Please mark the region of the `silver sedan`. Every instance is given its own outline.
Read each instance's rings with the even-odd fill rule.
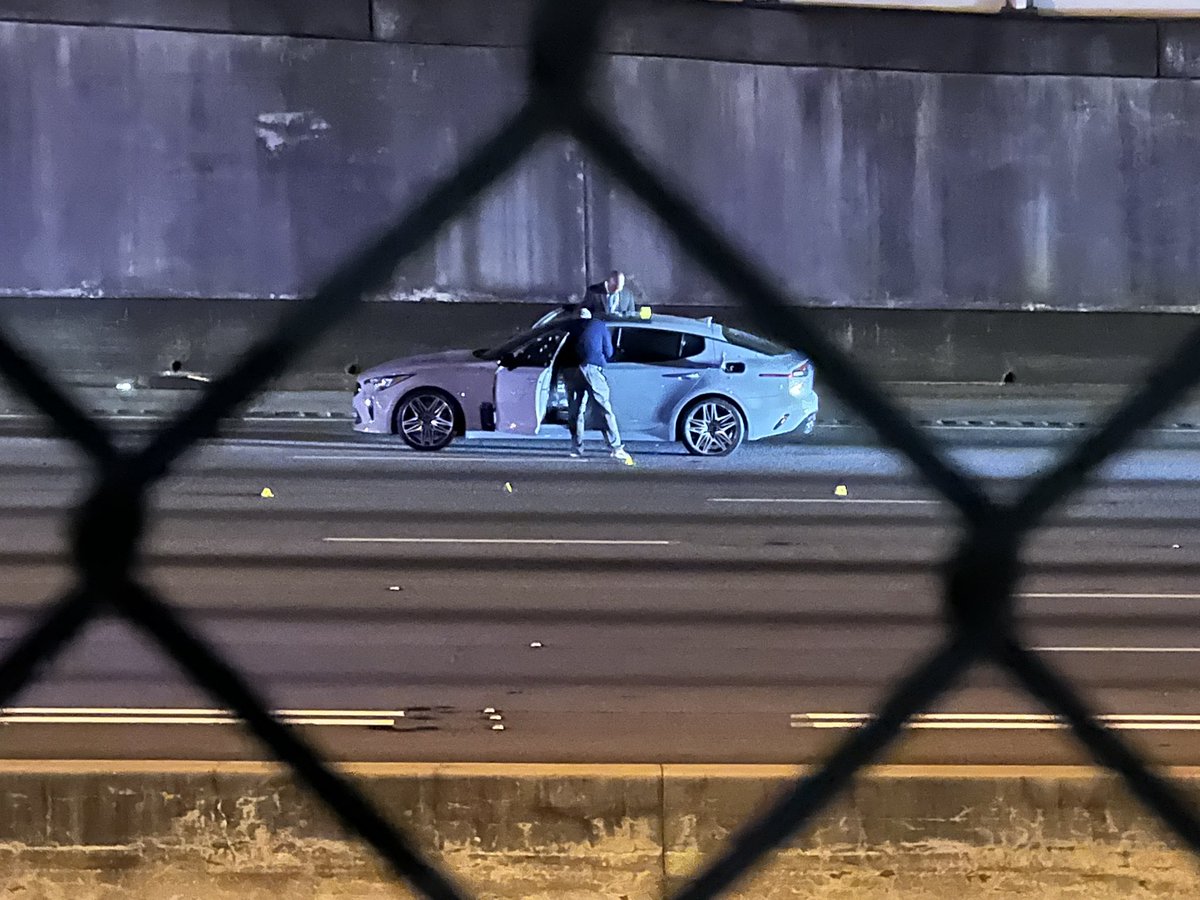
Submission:
[[[657,315],[646,318],[608,321],[615,355],[606,372],[623,437],[635,441],[681,442],[690,454],[725,457],[745,442],[796,431],[812,433],[819,404],[813,385],[813,369],[807,357],[757,336],[702,319]],[[458,437],[490,432],[516,436],[568,437],[566,392],[555,363],[569,335],[570,317],[551,315],[530,330],[495,348],[452,351],[395,359],[360,374],[352,403],[356,431],[399,435],[412,449],[438,451]]]

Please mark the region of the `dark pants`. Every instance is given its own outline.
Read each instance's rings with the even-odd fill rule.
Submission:
[[[612,450],[617,450],[622,446],[616,417],[612,407],[610,388],[602,367],[594,365],[586,365],[565,371],[569,410],[569,425],[575,448],[582,448],[586,423],[588,400],[592,401],[603,411],[605,439]]]

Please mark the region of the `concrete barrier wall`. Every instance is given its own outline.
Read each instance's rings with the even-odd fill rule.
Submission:
[[[1170,29],[1172,40],[1193,43],[1195,33],[1168,23],[1132,20],[1040,19],[1034,16],[955,14],[892,10],[797,6],[770,2],[737,4],[699,0],[610,0],[608,20],[598,50],[607,55],[655,56],[776,65],[907,71],[1029,75],[1087,75],[1125,77],[1156,77],[1159,73],[1159,29]],[[423,0],[373,0],[373,23],[378,40],[451,46],[522,47],[528,38],[530,17],[538,0],[445,0],[434,5]]]
[[[1165,314],[1093,313],[1022,313],[969,311],[842,309],[811,309],[810,321],[873,377],[884,382],[975,382],[999,385],[1009,372],[1017,386],[1132,385],[1184,338],[1178,317]],[[52,375],[69,384],[112,388],[119,380],[147,383],[149,377],[174,369],[210,376],[225,370],[299,301],[62,299],[0,300],[0,320]],[[452,348],[491,346],[529,326],[547,307],[521,303],[376,303],[365,304],[273,384],[280,390],[349,390],[356,371],[397,357]],[[719,322],[760,331],[745,309],[719,309]],[[695,307],[665,308],[686,315],[706,315],[714,310]]]
[[[787,897],[834,898],[1049,896],[1082,890],[1093,900],[1195,896],[1199,876],[1195,862],[1164,839],[1153,817],[1137,807],[1114,779],[1084,770],[1018,769],[883,770],[868,774],[729,896],[770,900]],[[7,764],[0,777],[0,887],[14,895],[92,900],[110,896],[240,898],[407,896],[389,886],[376,861],[291,780],[268,767],[245,764]],[[662,898],[721,850],[731,835],[787,784],[794,771],[771,767],[597,766],[362,765],[350,769],[365,791],[473,896],[496,898]],[[1193,794],[1195,773],[1184,773]]]
[[[1192,213],[1200,204],[1200,97],[1200,32],[1189,23],[1055,23],[964,17],[733,8],[719,4],[623,4],[609,33],[597,94],[651,160],[691,193],[708,216],[808,305],[923,309],[1194,311],[1200,307],[1200,238]],[[524,96],[522,37],[529,4],[515,0],[479,20],[476,0],[414,5],[410,0],[376,0],[366,18],[376,42],[166,31],[193,25],[358,36],[365,10],[333,15],[326,6],[214,3],[186,15],[173,3],[149,17],[126,2],[85,19],[158,25],[157,29],[0,22],[0,162],[7,202],[0,223],[0,296],[268,298],[305,295],[332,266],[446,172]],[[565,140],[547,143],[426,253],[404,264],[390,296],[543,301],[577,294],[588,278],[618,263],[653,303],[734,304],[679,252],[665,231]],[[31,19],[34,6],[7,0],[0,17]],[[43,9],[45,18],[67,18],[84,5],[59,2]],[[906,24],[904,43],[887,38],[886,23]]]

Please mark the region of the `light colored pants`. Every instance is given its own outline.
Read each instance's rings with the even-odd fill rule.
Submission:
[[[622,445],[616,417],[612,407],[609,383],[601,366],[586,365],[565,371],[569,413],[569,424],[574,445],[578,448],[582,447],[589,398],[603,411],[605,439],[612,450],[620,449]]]

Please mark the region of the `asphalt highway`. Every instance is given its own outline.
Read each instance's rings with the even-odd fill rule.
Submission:
[[[639,465],[629,470],[605,456],[569,460],[563,446],[486,441],[428,456],[332,430],[280,431],[277,426],[204,444],[157,491],[142,575],[329,755],[347,760],[788,763],[813,761],[862,724],[882,695],[943,638],[939,567],[957,543],[958,519],[894,453],[857,441],[751,446],[732,460],[701,461],[671,449],[634,448]],[[1021,591],[1022,635],[1132,741],[1165,764],[1200,765],[1200,439],[1126,453],[1031,539]],[[211,697],[188,683],[151,643],[110,617],[99,621],[0,717],[0,758],[262,758],[263,754]],[[90,483],[85,465],[65,444],[9,427],[0,433],[0,633],[6,647],[33,621],[40,607],[72,585],[66,522]],[[984,665],[914,725],[883,762],[921,764],[1062,764],[1088,761],[1057,723],[998,671]],[[998,496],[1012,496],[1024,476],[1048,465],[1076,433],[1000,434],[984,429],[947,451]]]

